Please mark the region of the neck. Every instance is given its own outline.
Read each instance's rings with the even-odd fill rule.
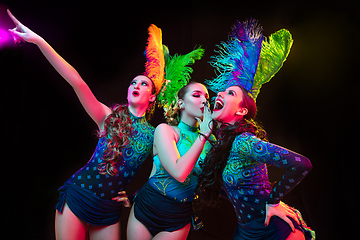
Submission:
[[[137,117],[141,117],[145,115],[146,111],[148,106],[145,107],[133,106],[129,104],[129,108],[128,106],[130,112],[135,116]]]
[[[187,115],[183,112],[181,117],[181,121],[185,123],[190,126],[194,127],[198,127],[199,124],[197,120],[193,117]]]
[[[237,122],[241,120],[242,118],[243,120],[243,116],[235,116],[232,120],[228,122],[229,124],[234,125],[236,121]]]
[[[234,125],[234,124],[244,118],[239,116],[237,117],[235,117],[230,120],[230,121],[219,120],[215,119],[218,125],[218,127],[221,127],[223,123],[226,124]]]

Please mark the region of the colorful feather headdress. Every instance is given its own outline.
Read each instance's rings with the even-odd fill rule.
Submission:
[[[160,28],[153,24],[151,24],[148,29],[149,34],[147,46],[144,54],[145,54],[147,62],[145,64],[145,70],[144,74],[152,80],[154,84],[156,91],[157,95],[160,91],[164,82],[165,66],[165,60],[163,51],[162,38],[162,32]]]
[[[183,86],[187,85],[191,77],[190,74],[194,71],[189,65],[193,64],[197,60],[201,59],[204,53],[204,49],[200,47],[196,48],[191,52],[185,55],[181,55],[175,54],[174,56],[170,56],[168,48],[164,44],[163,48],[164,50],[165,62],[165,81],[160,93],[157,97],[159,107],[163,107],[165,112],[169,109],[173,107],[177,104],[177,93]]]
[[[230,86],[239,85],[248,91],[252,96],[256,100],[262,85],[270,80],[279,70],[282,66],[288,55],[293,42],[292,36],[288,30],[282,29],[274,33],[269,37],[269,41],[262,35],[262,28],[255,19],[252,19],[242,22],[237,21],[233,26],[227,42],[222,42],[218,46],[219,50],[215,51],[219,54],[213,57],[210,63],[218,72],[218,76],[212,80],[206,80],[205,83],[209,89],[215,92],[223,91]]]

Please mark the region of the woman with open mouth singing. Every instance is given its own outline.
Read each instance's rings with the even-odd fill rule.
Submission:
[[[201,166],[202,170],[197,191],[199,195],[200,203],[212,205],[217,203],[221,189],[223,189],[233,205],[238,219],[238,224],[234,239],[244,240],[251,239],[281,240],[290,239],[315,239],[315,233],[307,227],[298,211],[281,202],[283,196],[296,187],[312,168],[310,161],[305,157],[294,152],[266,141],[266,134],[263,129],[255,120],[257,110],[255,101],[262,84],[268,82],[280,68],[288,55],[293,41],[291,35],[287,30],[283,29],[271,35],[268,43],[264,38],[261,31],[262,29],[256,20],[252,19],[244,22],[237,22],[232,28],[228,42],[223,42],[219,47],[218,55],[213,57],[212,65],[221,72],[216,79],[207,82],[210,89],[217,93],[212,118],[220,125],[217,134],[217,144],[212,148]],[[266,163],[286,170],[283,177],[272,189],[270,185]]]

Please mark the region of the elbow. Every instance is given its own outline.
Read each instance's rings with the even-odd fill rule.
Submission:
[[[305,173],[307,173],[311,171],[313,167],[309,159],[305,157],[303,158],[302,159],[301,164],[298,165],[302,172],[303,171]]]
[[[188,176],[184,176],[178,175],[180,176],[173,176],[175,180],[176,179],[178,182],[183,183],[184,183],[187,177]]]
[[[305,164],[304,163],[305,166],[305,170],[309,172],[310,171],[312,170],[313,166],[309,159],[307,157],[305,162],[304,160]]]
[[[75,73],[74,71],[70,77],[73,80],[70,83],[72,87],[76,90],[80,90],[86,87],[87,87],[87,85],[83,80],[79,74],[75,71]]]
[[[189,175],[187,175],[184,173],[178,172],[174,172],[176,173],[171,174],[174,179],[181,183],[184,183],[186,180],[188,176]]]

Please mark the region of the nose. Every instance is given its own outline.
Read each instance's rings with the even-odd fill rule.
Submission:
[[[224,92],[219,92],[217,96],[221,98],[224,98],[224,94],[223,96]]]
[[[210,106],[206,98],[207,97],[202,97],[202,100],[201,100],[204,107],[206,107],[204,106],[210,107]]]
[[[207,100],[205,96],[201,96],[201,102],[205,105],[207,102]]]
[[[140,89],[140,84],[142,83],[137,82],[134,86],[135,89]]]

